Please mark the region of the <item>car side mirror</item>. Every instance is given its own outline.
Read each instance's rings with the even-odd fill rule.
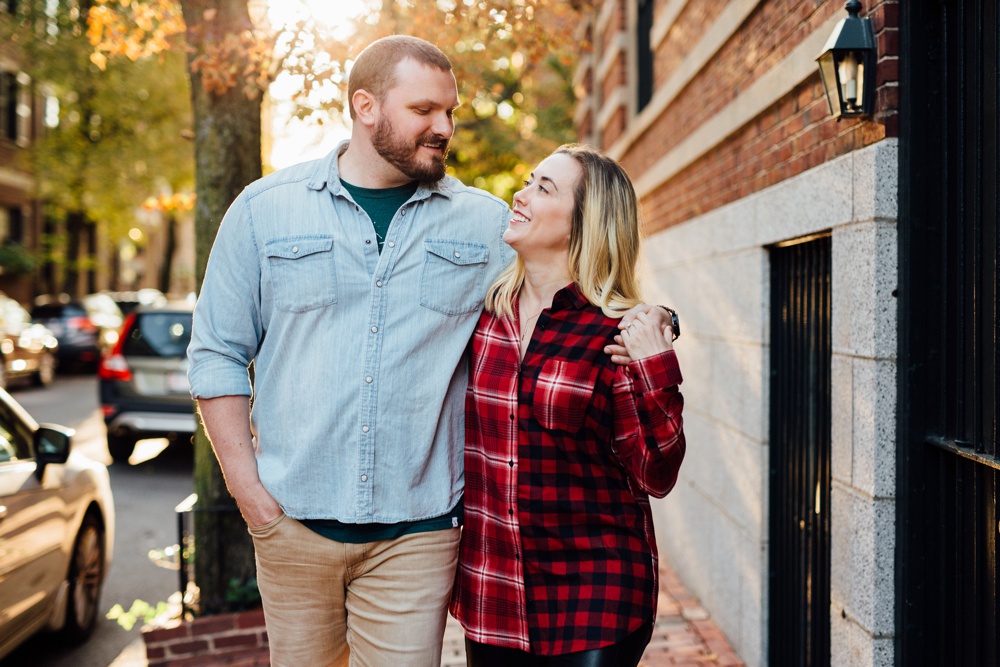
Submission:
[[[38,428],[34,435],[34,445],[37,468],[36,473],[40,478],[46,465],[52,463],[61,464],[67,461],[71,445],[71,438],[75,431],[59,425],[43,425]]]

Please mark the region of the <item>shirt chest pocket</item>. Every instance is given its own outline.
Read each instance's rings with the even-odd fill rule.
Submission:
[[[279,310],[290,312],[304,312],[336,303],[336,274],[334,260],[334,236],[302,236],[278,239],[268,242],[265,246],[275,307]]]
[[[420,286],[420,305],[447,315],[457,315],[475,311],[482,306],[485,296],[485,280],[489,251],[486,245],[461,241],[428,239],[424,241],[425,254]]]
[[[575,433],[581,429],[593,396],[600,368],[592,364],[550,359],[545,361],[536,381],[534,394],[532,398],[532,414],[544,428]]]

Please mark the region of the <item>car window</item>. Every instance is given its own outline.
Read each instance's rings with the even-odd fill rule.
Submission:
[[[136,322],[123,343],[122,353],[129,356],[181,357],[185,354],[191,335],[192,314],[183,312],[149,312],[138,315]]]
[[[0,403],[0,464],[12,461],[18,461],[32,458],[31,445],[31,431],[4,406]]]
[[[45,305],[35,306],[31,312],[32,317],[36,319],[49,318],[58,318],[63,316],[70,317],[86,316],[86,311],[79,306],[62,304]]]

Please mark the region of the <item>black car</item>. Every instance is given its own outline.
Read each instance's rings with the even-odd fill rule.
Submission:
[[[59,342],[59,358],[60,362],[95,364],[99,361],[102,353],[116,342],[123,318],[120,310],[111,297],[105,294],[91,294],[79,300],[70,299],[67,295],[54,296],[44,295],[37,298],[31,312],[31,318],[49,329]]]
[[[0,292],[0,388],[6,387],[9,380],[17,378],[31,378],[36,385],[45,386],[50,385],[54,378],[59,347],[58,342],[49,329],[40,324],[33,323],[29,314],[18,302]]]
[[[187,302],[176,302],[156,307],[139,307],[125,319],[120,337],[112,350],[102,358],[98,370],[100,398],[106,426],[109,453],[115,461],[127,461],[139,439],[165,437],[173,440],[183,437],[189,438],[195,430],[194,406],[187,377],[186,349],[190,340],[193,307]]]

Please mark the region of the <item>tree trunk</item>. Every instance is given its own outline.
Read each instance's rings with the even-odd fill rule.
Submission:
[[[176,237],[176,214],[170,213],[163,218],[166,228],[165,230],[166,234],[165,244],[158,283],[159,290],[165,294],[171,294],[171,289],[173,262],[177,244]]]
[[[220,95],[205,91],[199,72],[190,72],[195,141],[196,185],[195,229],[196,241],[196,281],[199,288],[204,277],[208,256],[224,213],[243,188],[262,175],[260,97],[250,100],[238,87]],[[227,590],[233,585],[243,586],[255,576],[254,552],[251,539],[227,489],[212,448],[200,427],[195,437],[195,490],[199,498],[195,514],[195,578],[200,591],[201,613],[210,614],[228,610]],[[219,41],[226,35],[251,29],[246,0],[181,0],[184,19],[189,28],[187,38],[192,51],[189,61],[208,44]],[[211,20],[206,20],[208,11],[216,12]]]
[[[74,211],[67,214],[66,220],[67,236],[66,259],[64,278],[61,291],[65,292],[75,298],[82,296],[80,289],[79,271],[81,238],[85,222],[85,213],[78,211]]]

